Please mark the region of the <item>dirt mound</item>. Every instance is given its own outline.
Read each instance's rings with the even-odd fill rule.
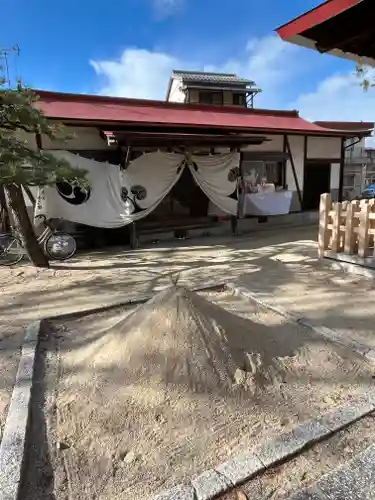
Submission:
[[[312,362],[308,347],[303,347],[303,339],[291,338],[286,339],[275,331],[265,329],[261,331],[250,321],[233,314],[219,307],[196,293],[181,287],[173,286],[160,292],[149,301],[138,308],[128,317],[122,320],[109,330],[92,348],[95,352],[90,360],[96,369],[112,366],[126,370],[126,378],[133,383],[140,383],[147,380],[151,385],[177,385],[180,390],[184,387],[194,392],[216,392],[244,388],[254,393],[259,391],[269,384],[280,385],[288,376],[293,376],[294,356],[298,356],[298,365]]]
[[[77,499],[96,498],[118,500],[125,498],[148,500],[158,492],[188,481],[191,476],[217,466],[234,454],[248,452],[261,442],[293,428],[297,423],[310,419],[356,395],[362,394],[373,380],[363,365],[359,373],[357,362],[351,354],[328,343],[313,333],[272,313],[227,294],[202,296],[179,287],[171,287],[156,295],[153,299],[132,312],[116,310],[71,321],[58,334],[58,356],[52,355],[47,361],[50,399],[56,393],[56,404],[50,407],[51,421],[56,423],[54,442],[66,443],[69,447],[64,453],[64,463],[59,462],[55,476],[56,498],[65,498],[68,484]]]

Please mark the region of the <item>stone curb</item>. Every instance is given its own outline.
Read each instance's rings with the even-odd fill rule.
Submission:
[[[325,439],[369,414],[375,411],[375,387],[364,396],[356,398],[349,404],[338,407],[315,419],[301,423],[291,431],[282,434],[278,437],[263,444],[252,453],[235,456],[215,468],[204,472],[200,475],[192,478],[189,485],[179,485],[154,497],[154,500],[211,500],[258,475],[266,470],[286,461],[308,447]],[[316,494],[306,490],[297,493],[295,500],[311,500],[320,499]]]
[[[225,287],[236,295],[239,295],[251,300],[259,305],[276,313],[295,323],[308,328],[332,342],[348,348],[350,349],[358,355],[370,362],[375,362],[375,351],[369,346],[358,342],[351,338],[346,337],[340,332],[327,327],[323,325],[319,326],[314,324],[309,318],[305,317],[301,314],[290,311],[281,306],[274,305],[269,301],[273,299],[269,295],[265,298],[257,293],[253,292],[247,288],[238,286],[232,283],[228,283]]]
[[[374,465],[375,461],[375,445],[373,444],[354,457],[346,464],[329,473],[324,475],[317,481],[310,486],[288,497],[288,500],[342,500],[346,499],[355,500],[362,500],[374,498],[373,492],[375,487]]]
[[[42,321],[37,321],[27,327],[23,345],[17,374],[10,405],[4,429],[3,438],[0,445],[0,500],[18,500],[23,467],[29,418],[29,411],[32,394],[33,378],[35,358],[38,342],[39,335],[42,325]]]
[[[51,316],[42,319],[49,321],[56,321],[69,320],[89,315],[103,312],[120,307],[135,305],[139,305],[144,303],[151,299],[155,294],[139,295],[132,298],[126,300],[118,301],[101,306],[92,308],[83,309],[75,311],[68,313],[63,313],[59,315]],[[218,283],[214,284],[210,284],[203,287],[192,288],[192,291],[196,292],[213,291],[218,289],[225,288],[225,283]]]

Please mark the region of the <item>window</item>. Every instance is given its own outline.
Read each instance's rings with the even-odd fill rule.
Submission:
[[[245,95],[241,93],[234,93],[233,96],[233,105],[245,106]]]
[[[277,186],[284,186],[285,161],[246,161],[246,160],[242,162],[242,169],[243,175],[245,179],[254,182],[258,184],[264,179],[268,182],[273,183]]]
[[[349,188],[354,188],[355,184],[355,175],[353,174],[348,174],[343,176],[343,184],[344,188],[348,189]]]
[[[212,91],[200,91],[199,94],[199,102],[203,104],[223,105],[223,94],[222,92]]]

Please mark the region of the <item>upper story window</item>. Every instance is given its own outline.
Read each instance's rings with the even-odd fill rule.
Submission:
[[[233,93],[233,105],[245,106],[245,95],[242,93]]]
[[[200,91],[199,94],[199,103],[203,104],[222,105],[223,103],[223,94],[222,92],[214,91]]]

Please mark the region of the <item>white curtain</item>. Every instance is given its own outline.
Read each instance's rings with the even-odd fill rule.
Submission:
[[[225,213],[237,216],[238,200],[229,197],[237,190],[237,179],[239,174],[240,158],[240,153],[230,153],[206,156],[191,155],[189,163],[189,167],[192,174],[197,183],[210,200]],[[193,166],[196,165],[197,169]]]
[[[73,167],[77,167],[87,170],[87,176],[90,186],[86,191],[67,183],[51,187],[39,188],[35,210],[35,216],[44,215],[48,218],[62,218],[69,221],[97,227],[112,228],[124,226],[149,214],[163,199],[180,177],[182,170],[181,166],[184,162],[184,156],[175,154],[168,154],[157,152],[144,155],[130,163],[127,171],[121,172],[119,165],[98,162],[64,151],[51,151],[56,157],[66,159]]]
[[[185,165],[185,156],[172,153],[153,152],[153,153],[144,154],[130,163],[127,169],[122,172],[122,186],[127,194],[135,203],[137,209],[143,211],[133,214],[134,206],[129,200],[127,204],[131,213],[131,221],[135,221],[151,213],[165,197],[179,179]]]

